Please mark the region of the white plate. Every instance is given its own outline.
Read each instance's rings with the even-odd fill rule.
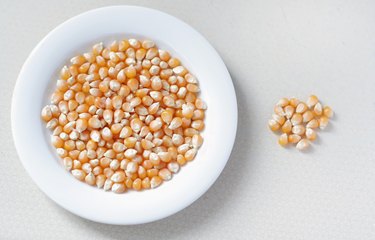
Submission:
[[[94,10],[84,13],[65,22],[48,34],[35,48],[26,61],[21,71],[14,91],[12,107],[12,127],[15,144],[22,163],[32,178],[42,191],[62,207],[82,217],[99,222],[113,224],[136,224],[154,221],[178,212],[198,199],[215,181],[223,169],[229,157],[235,138],[237,123],[237,104],[234,90],[230,76],[222,60],[212,46],[195,30],[176,18],[156,10],[131,6],[114,6]],[[49,142],[49,135],[40,119],[40,112],[43,105],[47,104],[60,69],[73,55],[89,50],[94,43],[101,41],[106,42],[131,36],[139,38],[148,38],[154,40],[160,48],[168,50],[174,55],[178,56],[189,70],[198,77],[202,91],[202,97],[207,102],[208,108],[205,121],[206,127],[203,133],[205,141],[195,160],[183,167],[179,173],[174,176],[172,180],[163,184],[159,188],[140,192],[130,191],[124,194],[116,194],[89,186],[76,180],[64,169]]]

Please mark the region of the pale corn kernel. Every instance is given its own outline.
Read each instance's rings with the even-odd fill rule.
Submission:
[[[128,163],[126,167],[126,172],[130,173],[134,173],[137,172],[138,168],[138,163],[132,161]]]
[[[104,157],[100,159],[100,166],[103,168],[105,168],[109,166],[111,161],[111,159],[107,157]]]
[[[158,176],[153,176],[150,181],[150,187],[154,189],[155,188],[156,188],[161,185],[162,181],[162,178]]]
[[[142,43],[142,48],[147,49],[149,49],[155,46],[155,43],[153,41],[149,40],[144,40]]]
[[[73,167],[73,162],[71,158],[69,157],[65,157],[63,160],[63,164],[66,170],[70,171]]]
[[[285,116],[289,119],[292,117],[295,111],[295,108],[289,105],[284,108]]]
[[[51,136],[51,141],[52,145],[56,148],[62,148],[64,145],[64,141],[58,136]]]
[[[195,102],[195,105],[197,109],[199,109],[203,110],[207,109],[207,105],[206,104],[201,98],[197,98]]]
[[[126,188],[130,189],[131,188],[132,188],[133,183],[133,179],[129,177],[128,176],[125,180],[125,183],[124,181]],[[135,178],[137,176],[134,175],[131,177]]]
[[[182,154],[178,154],[177,156],[177,160],[176,160],[179,165],[182,166],[186,164],[186,160],[184,156]]]
[[[149,48],[146,54],[146,59],[150,60],[157,56],[158,54],[158,50],[156,48],[152,47],[150,48]]]
[[[141,190],[142,186],[142,180],[139,178],[138,178],[134,180],[132,184],[132,187],[133,189],[138,191]]]
[[[300,135],[294,134],[290,134],[288,137],[288,142],[293,143],[293,144],[298,143],[301,139],[302,137]]]
[[[306,102],[306,103],[309,108],[313,108],[318,102],[318,98],[314,95],[311,95]]]
[[[79,133],[80,133],[86,130],[88,126],[88,121],[85,119],[78,119],[76,122],[76,128]]]
[[[64,80],[67,80],[71,75],[69,70],[67,66],[65,66],[61,69],[60,74],[60,78]]]
[[[329,120],[326,116],[322,116],[319,120],[319,126],[321,130],[322,128],[322,130],[326,128],[328,124]]]
[[[103,188],[106,178],[103,174],[99,174],[101,175],[96,176],[96,186],[99,188]]]
[[[303,150],[307,149],[309,146],[310,145],[308,140],[306,139],[302,139],[297,143],[296,147],[297,149],[302,151]]]
[[[294,106],[292,107],[296,108],[300,102],[297,98],[292,97],[292,98],[289,99],[289,105]]]
[[[81,170],[77,169],[72,169],[74,170],[71,170],[72,175],[77,179],[81,181],[83,181],[85,179],[86,175],[86,173]]]
[[[280,129],[280,125],[276,120],[272,119],[268,121],[268,125],[269,127],[272,131],[276,131]]]
[[[160,118],[158,118],[152,121],[151,122],[149,126],[149,127],[152,132],[156,132],[157,131],[161,128],[163,124]]]
[[[109,169],[108,167],[104,169],[103,172],[105,176],[109,179],[111,178],[111,177],[114,173],[114,172],[110,167]]]
[[[158,155],[161,161],[166,162],[170,162],[172,159],[172,157],[170,153],[168,152],[159,152]]]
[[[308,108],[306,104],[302,102],[298,104],[296,108],[296,113],[298,113],[302,114],[308,110]]]
[[[322,106],[319,102],[315,104],[314,109],[314,111],[313,109],[315,115],[317,116],[321,116],[323,112],[323,110]]]
[[[129,137],[124,140],[124,145],[128,148],[134,148],[137,141],[137,138],[133,137]]]
[[[56,118],[57,117],[59,116],[60,112],[59,108],[55,105],[50,105],[51,113],[52,111],[52,116]]]
[[[331,118],[333,117],[333,113],[332,109],[328,106],[324,106],[323,110],[324,116],[328,117],[326,118]]]
[[[158,174],[158,175],[162,180],[167,181],[171,179],[172,177],[172,173],[166,168],[164,168],[160,170]]]
[[[144,139],[142,139],[141,142],[142,148],[146,150],[148,150],[154,147],[155,146],[151,141]]]
[[[197,81],[196,77],[189,73],[187,73],[184,77],[187,83],[191,83],[196,84],[198,83],[198,79]]]
[[[106,127],[102,129],[101,132],[101,138],[105,140],[106,141],[108,141],[112,140],[113,136],[112,131],[107,127]]]
[[[285,107],[288,105],[289,105],[289,100],[286,98],[281,98],[276,104],[276,106]]]
[[[281,116],[286,116],[286,114],[284,110],[281,106],[275,106],[274,109],[274,113]]]
[[[276,115],[278,114],[273,114],[272,116],[273,120],[274,120],[281,126],[285,123],[286,119],[284,116]]]
[[[204,111],[202,110],[196,109],[198,110],[194,110],[192,120],[203,120],[204,118]]]
[[[180,165],[176,162],[171,162],[169,163],[168,163],[167,167],[169,171],[173,173],[177,173],[180,169]]]
[[[313,129],[319,127],[319,121],[317,119],[313,119],[311,120],[306,124],[306,128],[310,128]]]
[[[288,134],[286,133],[282,133],[284,134],[281,134],[278,140],[278,143],[282,146],[286,146],[288,143]]]
[[[310,128],[306,128],[306,130],[305,135],[307,139],[313,141],[315,140],[317,136],[316,132],[312,129]]]
[[[168,62],[169,66],[172,68],[174,68],[180,65],[180,61],[176,58],[170,58]]]
[[[303,125],[295,125],[294,127],[293,125],[292,132],[293,134],[302,135],[304,134],[306,129],[305,128]]]
[[[125,192],[126,188],[124,184],[125,183],[114,183],[111,188],[111,191],[115,193],[121,193]]]
[[[81,169],[81,165],[82,166],[81,162],[77,160],[73,160],[73,169]]]
[[[95,175],[91,172],[87,174],[84,180],[85,180],[86,183],[93,186],[93,184],[94,186],[96,182],[96,178]]]
[[[142,188],[145,189],[150,189],[151,185],[150,184],[150,179],[147,177],[143,179],[142,182]]]
[[[155,65],[159,65],[161,61],[159,57],[155,57],[151,60],[151,64]]]
[[[199,133],[196,129],[192,128],[185,128],[183,132],[186,137],[190,137],[194,136],[194,135]]]
[[[125,150],[124,154],[126,158],[131,159],[135,157],[137,153],[137,150],[133,149],[128,149],[126,150]]]
[[[116,171],[111,177],[111,181],[115,182],[116,183],[120,183],[125,181],[126,176],[124,172],[122,171]]]
[[[303,113],[302,118],[303,118],[303,122],[306,123],[310,121],[314,118],[314,114],[309,110],[307,110],[307,111]]]
[[[112,187],[113,183],[110,179],[106,179],[108,180],[105,180],[103,188],[105,191],[109,191]]]
[[[147,178],[147,173],[145,168],[143,166],[139,166],[138,169],[138,170],[137,174],[139,178],[144,179],[146,176]]]
[[[99,131],[95,130],[94,130],[90,132],[90,137],[93,141],[98,142],[101,140],[101,135]]]
[[[186,88],[189,92],[196,93],[200,91],[199,87],[195,84],[188,83],[190,84],[187,84]]]
[[[195,157],[197,153],[197,149],[193,148],[194,149],[191,149],[187,151],[186,152],[184,156],[187,161],[192,161]]]
[[[135,132],[138,133],[140,131],[143,124],[143,123],[139,118],[135,118],[131,120],[130,125],[131,129]]]
[[[173,118],[168,127],[169,129],[173,130],[179,128],[182,124],[182,119],[180,117],[176,117],[174,118]],[[198,127],[198,124],[194,125],[197,127]],[[196,120],[199,121],[201,120]]]
[[[199,131],[202,131],[204,127],[204,122],[201,120],[195,120],[191,122],[191,127]]]
[[[192,146],[195,148],[199,148],[203,143],[203,138],[198,134],[197,134],[193,136],[192,139]]]
[[[51,120],[47,122],[46,127],[46,128],[51,130],[55,129],[55,126],[56,128],[58,124],[58,120],[54,118],[52,119]]]
[[[159,49],[158,51],[160,59],[164,61],[168,61],[170,58],[170,56],[169,52],[165,51],[166,50],[161,50]]]
[[[290,120],[293,126],[301,124],[303,119],[302,115],[299,113],[295,113]]]

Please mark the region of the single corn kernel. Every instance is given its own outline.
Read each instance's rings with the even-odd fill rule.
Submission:
[[[289,119],[292,117],[295,111],[295,108],[289,105],[284,108],[285,116]]]
[[[190,161],[194,159],[197,153],[197,149],[193,148],[194,149],[191,149],[187,151],[186,152],[184,156],[187,161]]]
[[[288,105],[289,105],[289,100],[286,98],[281,98],[276,104],[276,106],[285,107]]]
[[[292,129],[292,124],[290,120],[286,120],[282,127],[281,126],[281,131],[284,133],[290,133]]]
[[[319,120],[319,126],[321,130],[322,128],[322,130],[326,128],[328,124],[329,120],[328,117],[324,116],[322,116]]]
[[[297,149],[302,151],[308,148],[309,146],[310,145],[308,140],[306,139],[302,139],[297,143],[296,147]]]
[[[319,121],[317,119],[313,119],[306,124],[306,128],[310,128],[313,129],[319,127]]]
[[[314,118],[314,114],[309,110],[307,110],[307,111],[303,113],[302,117],[303,119],[302,121],[305,123],[310,121]]]
[[[288,137],[288,142],[293,143],[293,144],[298,143],[301,139],[302,137],[300,135],[294,134],[290,134]]]
[[[310,128],[306,128],[306,130],[305,134],[307,139],[313,141],[315,140],[317,136],[316,132],[312,129]]]
[[[281,125],[281,126],[285,123],[286,119],[284,116],[276,115],[278,114],[273,114],[272,117],[277,123]]]
[[[280,125],[276,120],[272,119],[268,121],[268,125],[269,127],[272,131],[276,131],[280,129]]]
[[[154,189],[155,188],[156,188],[161,185],[162,181],[162,178],[158,176],[153,176],[151,179],[150,183],[150,187]]]
[[[323,111],[323,107],[322,106],[319,102],[315,104],[313,111],[316,116],[318,116],[322,115]]]
[[[294,106],[292,107],[296,108],[300,102],[297,98],[292,97],[292,98],[289,99],[289,105]]]
[[[278,141],[281,146],[286,146],[288,143],[288,134],[284,133],[282,134],[281,134]]]
[[[165,181],[167,181],[171,179],[172,177],[172,173],[166,168],[164,168],[160,170],[158,176],[159,174],[159,177]]]
[[[311,95],[306,102],[306,103],[309,108],[313,108],[318,102],[318,98],[314,95]]]
[[[298,113],[302,114],[308,110],[308,108],[306,104],[302,102],[298,104],[296,108],[296,113]]]
[[[326,116],[328,118],[332,118],[333,114],[333,113],[332,109],[328,106],[325,106],[323,109],[324,116]]]
[[[290,120],[293,126],[301,124],[303,119],[302,115],[300,113],[296,113],[292,116],[291,120]]]
[[[293,134],[302,135],[305,133],[305,127],[302,125],[295,125],[294,127],[293,125],[292,132]]]

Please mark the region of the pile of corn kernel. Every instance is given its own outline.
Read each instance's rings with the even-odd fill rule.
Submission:
[[[199,90],[197,79],[183,66],[177,58],[171,57],[168,52],[160,49],[150,40],[140,41],[136,39],[113,41],[107,48],[102,43],[94,44],[91,51],[74,57],[70,60],[71,64],[62,68],[55,90],[51,97],[51,103],[42,109],[41,116],[46,123],[46,127],[52,131],[51,142],[55,148],[65,167],[76,179],[105,190],[121,193],[128,189],[138,190],[156,188],[164,181],[170,180],[173,174],[178,172],[181,166],[194,159],[204,140],[199,133],[203,130],[206,105],[198,96]]]
[[[317,137],[316,130],[317,128],[324,129],[328,124],[329,120],[333,115],[332,109],[328,106],[323,106],[315,95],[311,95],[305,103],[295,98],[283,98],[279,100],[274,108],[274,113],[268,123],[269,127],[272,131],[276,131],[281,132],[278,141],[281,146],[285,146],[289,143],[296,144],[296,148],[299,150],[303,150],[309,147],[310,141],[314,141]]]

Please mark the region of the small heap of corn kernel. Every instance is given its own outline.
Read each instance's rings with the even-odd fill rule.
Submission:
[[[136,190],[156,188],[163,182],[171,179],[173,174],[178,172],[181,166],[194,159],[204,140],[199,133],[203,130],[206,105],[197,95],[200,91],[197,80],[180,62],[177,58],[171,57],[168,52],[160,49],[150,40],[141,41],[134,39],[111,42],[108,48],[101,43],[95,44],[91,51],[74,57],[70,61],[72,65],[63,67],[54,92],[51,97],[51,103],[42,109],[41,116],[46,123],[46,127],[52,131],[51,142],[66,169],[77,179],[91,185],[118,193],[123,193],[127,188]]]
[[[317,128],[324,129],[328,124],[329,118],[333,117],[333,110],[328,106],[323,106],[315,95],[311,95],[305,103],[295,98],[283,98],[279,100],[274,108],[274,113],[268,123],[269,127],[272,131],[276,131],[281,132],[278,141],[281,146],[285,146],[289,143],[296,144],[296,148],[299,150],[303,150],[309,147],[310,141],[314,141],[317,137],[316,130]]]

